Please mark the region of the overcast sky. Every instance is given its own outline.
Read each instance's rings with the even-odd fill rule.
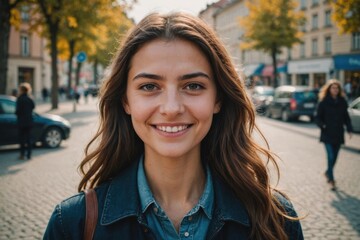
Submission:
[[[137,4],[135,4],[132,10],[129,14],[129,17],[133,18],[137,24],[144,16],[145,16],[149,13],[155,11],[164,13],[172,11],[182,11],[190,13],[197,16],[200,11],[206,8],[206,5],[217,1],[215,0],[138,0]]]

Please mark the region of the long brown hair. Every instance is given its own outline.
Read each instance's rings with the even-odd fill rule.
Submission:
[[[345,97],[345,93],[342,87],[340,82],[338,80],[334,79],[331,79],[326,82],[326,83],[320,90],[318,96],[320,101],[329,96],[330,96],[330,89],[333,84],[337,85],[339,89],[338,97]]]
[[[209,132],[202,142],[202,159],[207,162],[214,173],[229,185],[246,207],[252,223],[251,239],[260,239],[277,240],[288,239],[284,230],[284,217],[289,218],[272,193],[267,168],[269,162],[274,163],[279,178],[279,169],[276,163],[274,155],[267,149],[257,144],[252,137],[253,131],[257,130],[267,143],[265,139],[255,124],[255,114],[253,106],[247,95],[244,85],[235,69],[226,50],[211,28],[198,18],[182,13],[174,13],[169,15],[150,14],[131,30],[114,59],[111,68],[110,74],[105,80],[100,93],[100,125],[96,134],[85,149],[85,157],[80,166],[80,170],[84,175],[78,187],[79,191],[88,187],[94,187],[114,177],[132,162],[137,160],[144,151],[143,143],[135,133],[129,115],[126,114],[122,104],[126,92],[129,63],[136,52],[143,44],[155,39],[162,38],[170,41],[179,38],[190,41],[198,46],[201,51],[206,55],[212,68],[217,89],[217,95],[221,103],[221,111],[215,115]],[[90,151],[92,145],[96,145],[95,149]]]

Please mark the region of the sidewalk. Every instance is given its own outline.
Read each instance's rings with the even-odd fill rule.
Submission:
[[[81,98],[78,103],[75,104],[73,100],[62,99],[60,100],[59,98],[58,108],[56,109],[51,109],[51,102],[49,98],[47,102],[44,102],[40,100],[36,100],[35,103],[36,104],[35,108],[35,112],[41,114],[45,113],[59,115],[92,110],[97,110],[98,108],[98,98],[88,97],[88,101],[86,103],[84,99],[85,98]]]

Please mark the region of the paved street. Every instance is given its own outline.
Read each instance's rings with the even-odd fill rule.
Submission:
[[[302,223],[306,239],[360,239],[360,139],[359,134],[353,136],[340,151],[338,162],[335,172],[339,190],[335,192],[330,190],[323,175],[325,168],[325,151],[323,145],[318,142],[319,131],[314,124],[305,122],[289,123],[258,117],[258,124],[268,139],[270,146],[281,158],[280,166],[282,173],[278,187],[288,193],[300,215],[306,216]],[[41,239],[48,220],[56,203],[75,193],[79,179],[77,167],[83,155],[83,148],[97,129],[96,99],[87,103],[81,102],[77,107],[77,112],[73,112],[73,105],[69,103],[61,103],[59,109],[49,112],[61,115],[70,120],[72,127],[72,131],[70,139],[62,143],[61,148],[54,150],[39,148],[34,149],[33,159],[29,161],[18,160],[18,148],[14,147],[0,147],[0,240],[11,239]],[[37,112],[47,112],[50,107],[44,103],[37,106]]]

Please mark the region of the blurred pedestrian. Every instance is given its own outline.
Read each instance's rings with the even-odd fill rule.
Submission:
[[[346,81],[345,85],[344,86],[344,90],[347,97],[347,99],[349,102],[352,98],[352,86],[351,79],[348,78]]]
[[[79,185],[79,190],[95,187],[99,217],[96,221],[95,239],[215,239],[264,239],[268,240],[303,239],[300,222],[289,200],[281,193],[270,186],[267,162],[272,162],[279,171],[274,154],[257,144],[253,138],[253,131],[257,129],[254,108],[245,88],[225,48],[210,27],[200,19],[183,13],[164,15],[154,13],[148,16],[132,29],[114,60],[110,74],[103,84],[100,96],[100,123],[97,133],[87,146],[85,157],[79,168],[84,175]],[[83,239],[85,217],[85,200],[82,192],[56,206],[45,233],[44,239]]]
[[[32,145],[31,132],[33,125],[33,110],[35,107],[34,101],[30,98],[31,90],[31,85],[28,83],[22,83],[19,87],[19,95],[16,102],[16,111],[18,126],[19,133],[20,149],[20,155],[19,159],[24,159],[26,153],[27,159],[31,159]]]
[[[336,190],[336,184],[334,176],[334,169],[340,148],[344,141],[344,124],[350,137],[352,136],[352,127],[350,118],[347,109],[348,107],[344,92],[339,81],[332,79],[327,82],[321,89],[319,95],[319,103],[316,115],[316,122],[321,130],[320,141],[324,143],[327,156],[327,169],[325,173],[327,181],[330,185],[332,190]]]
[[[42,95],[43,101],[46,102],[49,94],[48,89],[45,87],[43,87],[42,92],[41,91]]]

